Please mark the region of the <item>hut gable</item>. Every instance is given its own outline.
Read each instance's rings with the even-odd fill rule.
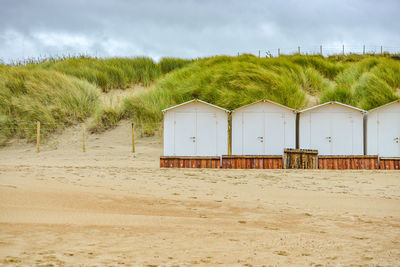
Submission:
[[[316,112],[322,112],[326,113],[333,112],[342,112],[347,113],[350,111],[348,110],[356,111],[360,112],[362,114],[367,113],[366,111],[352,106],[335,101],[331,101],[322,104],[305,109],[301,111],[299,111],[299,113]]]
[[[243,112],[278,112],[276,111],[285,112],[291,112],[295,113],[297,112],[293,109],[275,102],[265,99],[258,101],[238,108],[232,111],[232,113]]]
[[[230,113],[230,111],[223,108],[209,103],[198,99],[194,99],[189,101],[188,101],[174,106],[163,110],[161,111],[164,112],[164,113],[171,110],[176,109],[174,110],[179,110],[179,112],[184,112],[189,110],[191,111],[194,109],[203,109],[212,111],[215,109],[220,110],[225,112]]]

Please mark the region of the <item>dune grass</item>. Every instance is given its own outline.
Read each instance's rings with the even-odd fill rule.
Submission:
[[[100,92],[92,83],[54,71],[50,71],[38,69],[33,70],[22,67],[8,67],[0,69],[0,127],[3,128],[0,132],[1,137],[5,139],[12,136],[17,136],[23,138],[33,138],[35,131],[30,124],[39,121],[45,125],[47,130],[42,133],[46,134],[57,128],[63,128],[65,124],[71,124],[83,120],[94,112],[98,104]]]
[[[93,116],[95,126],[99,128],[109,128],[114,126],[122,119],[133,119],[137,124],[150,123],[158,123],[162,121],[162,109],[196,98],[203,100],[230,110],[266,98],[295,109],[301,109],[309,106],[308,99],[314,99],[319,103],[334,100],[365,109],[370,109],[399,98],[400,84],[400,61],[393,59],[391,55],[339,55],[328,57],[316,56],[288,55],[277,58],[260,58],[250,55],[244,55],[236,57],[220,56],[191,60],[172,58],[164,58],[158,63],[146,57],[100,59],[81,57],[43,60],[39,62],[29,62],[22,66],[12,66],[0,65],[0,122],[30,122],[38,120],[50,123],[72,123],[83,120],[89,116]],[[99,94],[114,89],[124,89],[134,84],[139,84],[149,87],[139,93],[119,99],[117,103],[107,103],[99,100]],[[18,134],[23,137],[28,133],[11,131],[7,135]]]
[[[177,69],[181,68],[194,61],[192,60],[176,58],[166,57],[167,58],[162,58],[158,64],[160,68],[161,72],[161,73],[165,74]]]
[[[400,62],[398,61],[387,58],[382,58],[371,57],[369,58],[365,58],[358,62],[348,65],[341,73],[337,75],[334,81],[335,85],[333,88],[322,91],[320,102],[325,102],[333,100],[358,107],[366,110],[371,109],[395,100],[400,97],[396,92],[400,86]]]
[[[92,83],[99,87],[105,92],[106,92],[114,88],[120,89],[129,87],[130,85],[140,83],[147,86],[160,77],[161,73],[160,66],[151,59],[146,57],[126,58],[116,58],[102,59],[82,57],[73,57],[60,60],[50,60],[37,64],[28,64],[27,68],[35,69],[40,68],[48,70],[54,70]]]
[[[124,100],[124,116],[134,118],[139,121],[153,122],[162,120],[162,109],[196,98],[200,99],[231,110],[256,101],[265,98],[296,109],[306,108],[308,96],[318,97],[320,103],[334,100],[366,109],[370,109],[398,98],[394,90],[400,87],[400,63],[388,57],[362,56],[344,56],[325,58],[318,56],[284,56],[277,58],[259,58],[249,55],[243,55],[238,57],[219,56],[197,60],[183,68],[175,71],[164,78],[160,79],[151,90]]]

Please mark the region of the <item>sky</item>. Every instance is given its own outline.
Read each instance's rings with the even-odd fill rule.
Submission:
[[[302,53],[318,53],[322,44],[323,53],[341,53],[344,45],[346,52],[362,52],[364,44],[367,52],[379,52],[382,45],[384,51],[400,52],[400,0],[292,0],[276,1],[263,0],[81,0],[0,0],[0,58],[5,64],[29,58],[86,54],[90,56],[105,57],[124,57],[147,56],[157,60],[163,57],[193,58],[224,54],[229,55],[248,53],[264,56],[277,54],[279,47],[281,53],[292,53],[298,51],[299,46]]]

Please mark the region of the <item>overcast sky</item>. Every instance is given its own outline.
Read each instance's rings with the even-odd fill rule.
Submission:
[[[0,0],[0,58],[5,62],[32,57],[72,54],[86,54],[103,57],[122,56],[147,56],[157,59],[167,56],[193,58],[221,54],[251,53],[257,54],[260,49],[263,56],[267,50],[276,54],[279,47],[282,53],[296,51],[299,45],[302,51],[318,51],[322,44],[325,53],[337,48],[338,53],[344,43],[345,50],[362,51],[362,46],[367,44],[367,51],[380,51],[380,45],[384,45],[384,50],[400,51],[400,0],[313,0],[305,1],[287,0],[283,1],[239,0],[59,0]]]

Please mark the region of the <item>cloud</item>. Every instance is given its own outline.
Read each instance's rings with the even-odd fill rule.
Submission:
[[[276,52],[279,47],[283,53],[297,51],[297,46],[302,46],[302,51],[319,52],[319,45],[323,45],[326,51],[339,52],[343,43],[348,50],[361,50],[364,44],[375,50],[381,45],[387,46],[385,50],[399,51],[400,41],[398,11],[400,7],[400,1],[396,0],[375,1],[371,0],[328,0],[324,1],[312,0],[307,1],[293,0],[282,1],[200,0],[150,0],[144,1],[112,0],[73,0],[65,1],[43,0],[3,0],[0,12],[0,58],[7,61],[31,57],[73,54],[88,54],[106,57],[119,56],[148,56],[158,59],[164,56],[197,57],[220,54],[252,53],[258,55],[258,50]]]

